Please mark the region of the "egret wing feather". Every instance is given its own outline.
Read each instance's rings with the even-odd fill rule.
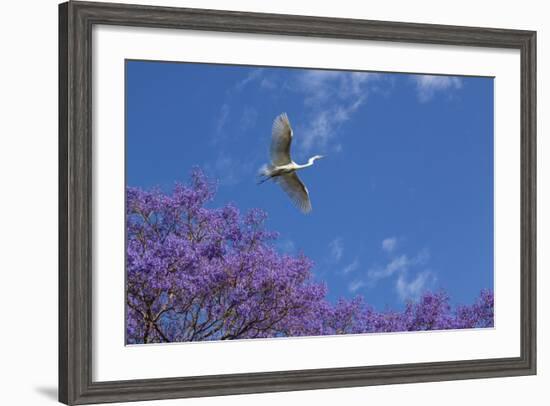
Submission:
[[[304,184],[300,179],[295,172],[283,175],[276,178],[277,181],[282,188],[291,199],[296,206],[304,213],[310,212],[312,208],[307,187]]]
[[[285,165],[291,163],[290,150],[293,134],[288,117],[286,113],[283,113],[276,117],[273,123],[272,131],[271,152],[271,156],[272,164],[276,166]]]

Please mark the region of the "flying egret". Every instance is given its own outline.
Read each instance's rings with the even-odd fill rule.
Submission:
[[[303,213],[307,213],[311,211],[311,203],[309,197],[309,193],[307,188],[297,175],[295,171],[312,166],[317,159],[323,158],[323,155],[316,155],[310,158],[306,164],[300,165],[291,160],[290,149],[293,136],[293,131],[286,113],[282,113],[274,119],[272,130],[272,136],[270,152],[271,158],[271,163],[263,167],[260,172],[260,176],[263,176],[259,184],[271,179],[278,183],[296,205]]]

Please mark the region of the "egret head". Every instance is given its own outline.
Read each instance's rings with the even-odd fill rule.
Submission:
[[[311,158],[312,160],[313,161],[324,158],[326,157],[323,155],[316,155]]]

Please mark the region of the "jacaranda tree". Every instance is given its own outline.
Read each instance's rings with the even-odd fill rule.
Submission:
[[[194,169],[189,185],[176,183],[171,196],[158,190],[146,191],[135,188],[127,188],[126,216],[127,220],[127,340],[128,344],[143,343],[237,339],[248,338],[359,333],[371,332],[483,327],[493,326],[493,297],[490,291],[483,291],[477,302],[470,306],[462,306],[453,311],[444,292],[424,294],[417,303],[409,302],[403,312],[377,312],[359,297],[350,300],[342,299],[333,305],[326,298],[326,285],[313,282],[311,271],[313,263],[303,255],[292,256],[279,253],[273,246],[278,234],[264,230],[266,214],[259,210],[252,210],[243,216],[231,204],[221,208],[207,208],[206,204],[213,199],[215,188],[199,169]]]

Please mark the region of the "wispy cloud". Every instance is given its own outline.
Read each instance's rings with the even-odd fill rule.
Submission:
[[[320,105],[330,101],[341,100],[356,99],[365,96],[365,89],[364,85],[380,75],[367,72],[353,72],[322,70],[308,70],[301,73],[298,78],[298,83],[299,89],[304,93],[306,105]]]
[[[395,288],[401,300],[409,298],[415,298],[427,288],[427,286],[435,281],[435,276],[433,272],[425,270],[425,266],[429,262],[430,254],[428,249],[421,250],[416,255],[400,254],[395,253],[397,246],[397,237],[390,237],[382,240],[382,250],[391,255],[390,259],[385,265],[372,267],[367,272],[367,285],[371,287],[375,286],[381,279],[395,278]],[[418,272],[419,267],[422,271]]]
[[[460,77],[434,75],[412,75],[412,80],[416,83],[417,95],[420,102],[428,102],[439,92],[453,90],[462,88],[463,83]]]
[[[209,142],[218,148],[219,153],[203,164],[205,170],[217,179],[220,185],[225,186],[235,185],[241,182],[244,177],[250,179],[254,172],[254,167],[258,166],[259,158],[256,154],[245,156],[231,156],[228,151],[236,151],[227,144],[234,142],[235,138],[254,127],[257,123],[258,113],[256,106],[239,103],[234,103],[237,98],[242,97],[241,92],[252,83],[261,79],[264,74],[264,68],[258,68],[250,71],[239,80],[225,90],[225,95],[220,106],[218,116],[213,118],[213,131]]]
[[[220,110],[216,123],[216,136],[219,136],[223,134],[225,126],[228,120],[229,114],[229,106],[226,102],[221,106]]]
[[[263,89],[271,90],[275,89],[277,85],[274,79],[269,77],[263,77],[260,81],[260,87]]]
[[[393,257],[384,267],[374,267],[368,270],[368,277],[373,281],[389,277],[398,272],[406,271],[408,269],[413,266],[419,265],[423,265],[427,263],[430,255],[428,249],[423,249],[413,257],[403,254]]]
[[[386,278],[391,276],[395,273],[399,271],[404,271],[409,268],[413,261],[406,255],[400,255],[400,256],[393,258],[389,263],[382,267],[376,267],[369,270],[368,273],[370,280],[374,282],[380,279]]]
[[[351,104],[340,106],[335,106],[324,109],[320,109],[313,114],[308,125],[304,126],[301,141],[301,146],[305,152],[310,152],[313,148],[317,148],[324,150],[328,147],[330,142],[338,136],[338,127],[349,120],[361,105],[364,99],[359,99]],[[343,148],[340,142],[338,145],[340,150]]]
[[[251,71],[234,85],[228,92],[229,96],[237,94],[252,84],[265,91],[269,91],[270,96],[275,97],[282,91],[290,91],[297,94],[299,100],[303,100],[304,112],[300,117],[290,117],[296,133],[300,135],[296,139],[295,147],[298,153],[309,153],[314,149],[321,153],[329,150],[338,152],[343,149],[342,144],[339,140],[341,126],[352,119],[364,104],[371,89],[371,83],[379,80],[382,76],[376,73],[364,72],[352,72],[311,69],[298,71],[290,77],[283,78],[262,68],[258,68]]]
[[[240,91],[241,90],[245,88],[248,84],[258,79],[262,76],[263,72],[263,68],[258,68],[253,70],[247,75],[245,77],[235,84],[235,89]]]
[[[368,85],[380,75],[366,72],[351,72],[316,70],[309,70],[298,74],[295,90],[302,95],[307,112],[305,118],[308,124],[302,124],[299,128],[301,133],[299,146],[304,152],[308,152],[315,148],[321,150],[329,148],[342,149],[341,143],[332,143],[339,135],[339,127],[350,120],[365,102],[368,94]]]
[[[398,277],[396,284],[396,289],[400,299],[404,301],[408,299],[416,299],[435,281],[435,277],[431,271],[426,270],[419,273],[409,281],[407,280],[407,276],[405,273],[401,273]]]
[[[240,130],[246,130],[256,123],[257,112],[254,107],[245,105],[242,111],[235,111],[235,105],[241,105],[233,103],[236,97],[240,97],[240,93],[251,83],[258,80],[263,81],[264,68],[258,68],[250,71],[248,74],[226,89],[224,101],[220,108],[218,116],[215,120],[215,124],[214,133],[212,139],[212,144],[218,144],[224,141],[227,137],[226,130],[230,123],[230,114],[232,117],[232,121],[240,125]],[[234,107],[232,112],[230,106]]]
[[[384,265],[372,267],[365,272],[361,271],[361,265],[359,256],[341,268],[341,275],[347,279],[347,288],[350,293],[355,294],[364,289],[372,288],[383,279],[389,280],[395,287],[397,294],[401,300],[415,299],[437,280],[435,274],[426,268],[430,258],[430,251],[426,248],[421,250],[414,255],[403,253],[396,253],[398,238],[394,236],[382,240],[381,249],[391,256]],[[340,262],[344,256],[344,246],[341,238],[336,238],[329,243],[329,251],[332,264]]]
[[[246,76],[235,84],[234,89],[237,91],[242,91],[246,87],[253,83],[257,84],[261,89],[268,90],[272,90],[277,88],[278,84],[275,78],[272,74],[268,74],[264,68],[258,68],[253,70]]]
[[[388,253],[390,253],[394,251],[397,245],[397,238],[395,237],[391,237],[384,239],[382,242],[382,249]]]
[[[329,243],[329,248],[331,259],[334,262],[338,262],[342,258],[344,250],[344,247],[342,239],[338,237],[333,240]]]
[[[354,261],[347,265],[342,269],[342,273],[345,274],[349,274],[356,271],[359,268],[360,264],[359,260],[356,258]]]
[[[349,292],[354,293],[355,293],[366,285],[364,281],[360,279],[358,279],[353,281],[348,284],[348,288]]]

